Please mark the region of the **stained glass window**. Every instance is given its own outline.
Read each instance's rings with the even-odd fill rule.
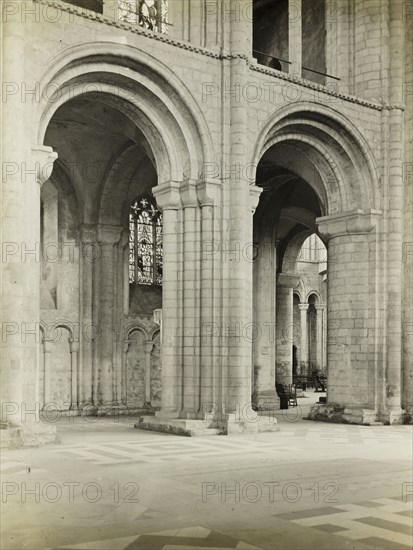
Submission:
[[[134,200],[130,208],[129,221],[129,283],[162,285],[162,280],[163,253],[162,242],[163,237],[162,230],[162,214],[157,208],[152,198],[146,195]]]

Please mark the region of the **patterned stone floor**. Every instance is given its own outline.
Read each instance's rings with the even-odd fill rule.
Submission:
[[[79,418],[62,420],[56,425],[63,438],[62,445],[2,452],[1,468],[2,506],[2,550],[22,549],[183,550],[211,549],[314,550],[402,550],[412,547],[412,428],[408,426],[378,426],[370,427],[313,423],[297,417],[293,419],[280,415],[280,432],[254,436],[189,438],[140,431],[133,428],[134,418],[117,419],[103,418],[95,422]]]
[[[199,550],[207,548],[210,550],[225,550],[229,549],[244,550],[259,550],[257,547],[217,532],[212,531],[201,526],[196,526],[187,528],[163,531],[148,534],[129,537],[125,537],[103,541],[96,541],[85,544],[70,546],[59,547],[59,548],[72,549],[92,550],[96,549],[113,550],[173,550],[186,549]]]
[[[342,504],[336,507],[327,507],[279,515],[278,518],[290,521],[297,524],[314,529],[320,530],[326,533],[334,533],[351,540],[371,545],[374,547],[392,550],[406,550],[412,548],[412,521],[413,511],[411,499],[404,501],[399,497],[392,498],[384,498],[359,502],[352,504]]]

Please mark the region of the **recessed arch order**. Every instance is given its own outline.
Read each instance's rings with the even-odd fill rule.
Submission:
[[[205,119],[202,112],[189,90],[170,68],[148,54],[132,46],[107,42],[80,44],[65,50],[54,58],[40,80],[40,102],[34,106],[33,144],[42,146],[47,128],[54,114],[64,103],[82,96],[87,96],[116,108],[128,117],[143,133],[153,152],[160,185],[170,181],[199,180],[205,163],[214,161],[212,139]]]
[[[379,209],[379,178],[375,160],[365,138],[350,120],[333,108],[309,102],[298,102],[277,110],[265,122],[252,152],[252,165],[256,167],[263,158],[300,176],[311,185],[319,199],[323,216],[360,209]]]

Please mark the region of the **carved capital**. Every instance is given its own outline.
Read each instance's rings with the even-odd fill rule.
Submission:
[[[45,146],[33,146],[32,149],[32,157],[34,161],[36,172],[36,180],[40,186],[49,179],[52,173],[55,160],[58,158],[58,154],[51,147]]]
[[[327,240],[333,237],[344,236],[354,234],[368,234],[374,229],[378,221],[380,220],[382,212],[377,210],[363,210],[359,209],[351,212],[337,214],[316,218],[316,224],[321,235]]]
[[[206,206],[212,206],[220,204],[221,200],[221,182],[217,179],[213,179],[209,178],[198,182],[197,185],[197,193],[199,202],[201,205],[201,207]]]
[[[254,213],[258,205],[260,196],[263,190],[263,189],[259,187],[254,185],[255,186],[250,186],[249,190],[249,194],[250,206],[252,213]]]
[[[152,341],[146,341],[145,344],[145,353],[151,353],[154,345],[154,342]]]
[[[73,353],[78,352],[79,350],[79,341],[77,340],[71,339],[69,340],[70,348],[70,352]]]
[[[298,286],[300,280],[300,276],[298,275],[283,273],[279,273],[277,279],[277,285],[284,288],[290,288],[292,289]]]
[[[300,303],[299,302],[298,307],[300,311],[304,311],[307,312],[309,305],[308,303]]]
[[[195,181],[191,180],[187,180],[182,184],[180,188],[181,200],[184,207],[198,207],[198,201],[197,194],[196,185]]]
[[[98,241],[102,244],[114,245],[119,242],[123,229],[123,228],[118,226],[102,225],[97,225],[97,237]]]
[[[43,343],[43,349],[44,353],[51,353],[52,349],[53,342],[48,340],[45,340]]]
[[[162,211],[167,209],[174,210],[178,210],[181,206],[181,196],[180,192],[181,184],[175,181],[171,181],[156,186],[151,190],[156,200],[158,208]]]
[[[79,225],[79,236],[82,243],[92,243],[96,241],[96,226],[87,224],[83,224]]]

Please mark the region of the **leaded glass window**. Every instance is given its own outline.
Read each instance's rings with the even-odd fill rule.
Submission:
[[[168,0],[118,0],[118,11],[120,21],[137,24],[152,31],[156,31],[167,34],[168,30],[168,25],[167,21],[168,15]]]
[[[130,209],[129,218],[129,282],[132,283],[152,285],[162,285],[163,250],[162,245],[162,214],[157,208],[152,198],[145,195],[133,202]]]

